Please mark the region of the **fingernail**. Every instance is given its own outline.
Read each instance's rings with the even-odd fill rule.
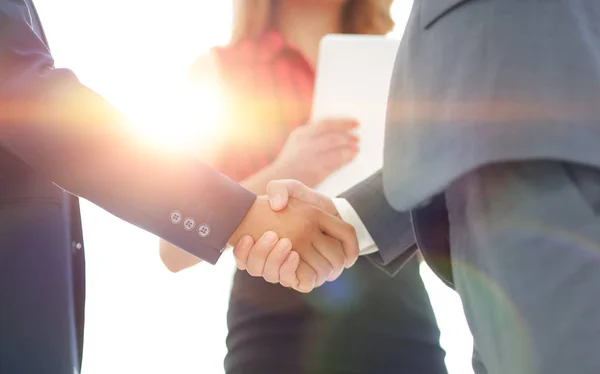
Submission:
[[[271,203],[272,208],[280,208],[283,203],[283,199],[281,195],[275,195],[272,200],[272,205]]]
[[[299,264],[300,260],[300,257],[298,253],[294,251],[292,251],[289,256],[291,257],[292,264]]]
[[[337,279],[341,274],[342,270],[336,272],[335,271],[331,271],[333,272],[327,277],[327,281],[330,282],[331,282]]]
[[[270,244],[274,243],[277,239],[277,235],[273,232],[266,232],[265,234],[264,232],[262,239],[265,243]]]
[[[285,238],[283,238],[281,243],[282,249],[285,251],[287,251],[292,249],[292,245],[291,241]]]
[[[250,247],[253,245],[253,241],[252,237],[248,235],[244,235],[240,241],[240,246],[243,247]]]

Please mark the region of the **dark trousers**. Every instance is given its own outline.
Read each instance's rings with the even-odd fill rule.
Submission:
[[[227,374],[434,374],[447,373],[444,362],[445,353],[439,344],[439,332],[428,296],[420,277],[418,263],[415,257],[393,278],[374,267],[368,259],[361,258],[354,267],[348,270],[335,282],[327,284],[309,294],[301,294],[238,271],[235,276],[228,316],[229,335],[227,339],[228,353],[224,362]]]

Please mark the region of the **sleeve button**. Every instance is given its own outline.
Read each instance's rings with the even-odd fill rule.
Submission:
[[[207,224],[203,224],[198,227],[198,233],[200,237],[208,237],[210,234],[211,229],[210,228]]]

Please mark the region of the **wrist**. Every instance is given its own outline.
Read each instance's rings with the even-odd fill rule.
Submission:
[[[259,212],[264,205],[268,204],[268,200],[264,197],[258,196],[255,200],[248,211],[246,215],[240,224],[228,240],[227,245],[231,246],[235,246],[240,240],[244,235],[249,235],[256,241],[262,233],[258,233],[259,230],[258,227],[260,216]]]

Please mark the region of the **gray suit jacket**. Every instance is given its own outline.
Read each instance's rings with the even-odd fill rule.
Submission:
[[[483,165],[497,162],[548,159],[600,166],[600,35],[597,21],[600,14],[600,2],[587,0],[416,0],[397,54],[388,105],[382,191],[370,180],[354,188],[351,202],[373,235],[386,265],[393,264],[394,255],[406,254],[407,246],[392,240],[405,237],[405,222],[410,216],[418,245],[430,265],[448,283],[452,282],[448,238],[448,220],[443,192],[448,185],[461,176]],[[387,201],[390,207],[383,207],[381,201]]]
[[[380,170],[362,182],[341,195],[352,205],[374,240],[379,251],[368,256],[375,265],[390,275],[394,276],[419,248],[431,269],[451,288],[453,281],[449,257],[448,224],[447,212],[443,194],[436,196],[431,203],[409,212],[396,211],[389,203],[384,194],[382,170]]]
[[[396,209],[407,211],[439,193],[450,183],[466,173],[485,164],[516,160],[553,159],[600,166],[600,34],[598,30],[600,2],[585,0],[553,1],[521,0],[415,0],[403,39],[399,48],[390,90],[385,145],[384,182],[387,199]]]

